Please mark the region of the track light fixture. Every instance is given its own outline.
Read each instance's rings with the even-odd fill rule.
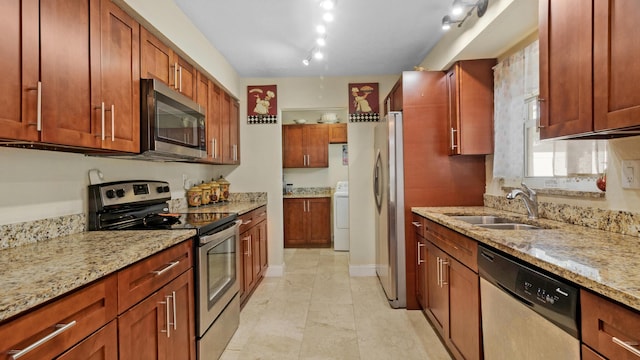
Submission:
[[[472,15],[474,8],[476,11],[478,18],[482,17],[485,13],[487,9],[489,0],[478,0],[472,1],[458,0],[454,0],[453,3],[451,13],[454,16],[459,16],[466,12],[466,14],[460,19],[456,18],[452,19],[451,15],[445,15],[442,20],[442,30],[449,30],[452,24],[459,24],[456,26],[461,27],[468,17]]]
[[[308,53],[307,57],[302,60],[303,66],[309,66],[312,60],[322,60],[324,57],[324,53],[319,49],[327,44],[327,25],[334,21],[335,17],[332,11],[336,8],[337,0],[320,0],[319,5],[323,10],[322,19],[323,23],[316,25],[315,29],[318,34],[315,44]]]

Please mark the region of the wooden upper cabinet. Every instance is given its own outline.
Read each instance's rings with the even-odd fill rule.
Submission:
[[[480,155],[493,153],[493,67],[496,63],[496,59],[482,59],[480,60],[469,60],[457,62],[447,73],[448,110],[449,126],[449,150],[451,155]]]
[[[640,10],[640,3],[633,0],[616,0],[582,1],[578,0],[556,1],[545,0],[540,2],[539,16],[540,60],[540,111],[541,138],[575,137],[602,134],[598,133],[640,127],[640,93],[636,91],[640,78],[640,67],[637,62],[640,52],[640,44],[635,33],[637,14]]]
[[[348,139],[347,124],[345,123],[338,124],[329,124],[329,143],[347,143]]]
[[[140,31],[140,63],[141,69],[140,73],[142,78],[155,78],[163,82],[168,85],[175,80],[173,71],[171,71],[172,51],[169,46],[166,45],[153,35],[146,29],[143,26]]]
[[[220,121],[221,143],[222,163],[229,164],[233,162],[233,150],[230,144],[230,125],[231,104],[232,100],[229,94],[224,91],[221,95],[221,106]]]
[[[543,0],[539,2],[539,43],[540,65],[540,137],[544,139],[587,133],[593,130],[592,45],[592,20],[593,10],[591,1],[574,0],[560,1]]]
[[[140,87],[139,24],[122,10],[110,1],[102,0],[101,5],[101,53],[99,66],[100,70],[100,91],[93,92],[101,95],[100,104],[105,103],[105,117],[104,122],[105,136],[102,142],[102,148],[132,152],[139,152],[140,146]],[[95,87],[97,80],[93,79],[91,84]]]
[[[232,151],[231,164],[240,164],[240,155],[239,132],[239,103],[236,99],[231,99],[230,107],[229,120],[229,143]]]
[[[601,0],[594,2],[593,16],[594,52],[594,127],[596,131],[634,127],[638,127],[640,123],[640,92],[637,87],[640,82],[640,40],[636,34],[638,15],[640,11],[640,3],[636,0]],[[587,29],[579,29],[585,33]],[[582,8],[587,5],[581,3]]]
[[[289,125],[283,126],[283,168],[317,168],[328,167],[329,126],[322,124],[317,125]]]
[[[40,1],[40,66],[42,126],[40,141],[57,144],[95,148],[101,147],[101,115],[101,103],[92,102],[92,76],[96,79],[100,78],[99,68],[92,66],[92,56],[100,56],[100,2],[87,0],[71,0],[67,1]]]
[[[208,143],[208,161],[215,163],[222,163],[221,132],[221,109],[222,89],[211,81],[209,81],[209,105],[207,113],[207,128],[206,128]]]
[[[39,134],[36,127],[37,119],[37,97],[39,58],[38,48],[39,44],[38,35],[38,1],[4,1],[0,3],[0,29],[4,35],[0,40],[0,65],[4,72],[3,81],[0,82],[0,132],[0,138],[33,141],[39,140]]]
[[[141,49],[140,56],[141,76],[144,78],[155,78],[162,81],[177,91],[191,99],[196,101],[197,73],[196,68],[185,60],[172,50],[172,48],[164,43],[146,29],[142,28],[140,32],[140,44]]]

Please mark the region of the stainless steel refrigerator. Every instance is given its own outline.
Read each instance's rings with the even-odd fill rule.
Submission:
[[[376,202],[376,273],[392,308],[406,308],[405,232],[404,223],[404,192],[402,112],[390,112],[376,126],[374,132],[374,142],[375,162],[373,176],[373,189]]]

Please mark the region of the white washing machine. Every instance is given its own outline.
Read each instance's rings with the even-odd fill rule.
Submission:
[[[336,186],[333,198],[334,202],[333,211],[334,216],[333,221],[334,251],[349,251],[349,208],[348,181],[339,181]]]

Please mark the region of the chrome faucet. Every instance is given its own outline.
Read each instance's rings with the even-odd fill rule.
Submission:
[[[529,219],[537,219],[539,214],[538,213],[538,205],[536,192],[532,189],[528,187],[525,183],[521,183],[522,189],[515,189],[505,196],[507,199],[512,200],[519,196],[521,197],[527,210]]]

